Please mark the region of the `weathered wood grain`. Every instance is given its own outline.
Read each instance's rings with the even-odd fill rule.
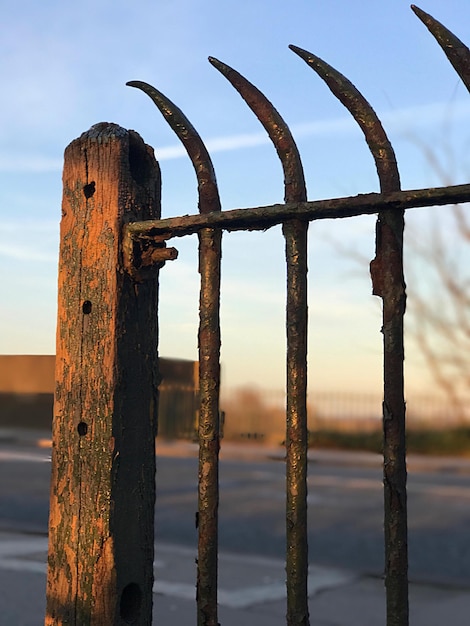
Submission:
[[[160,218],[160,172],[152,151],[134,131],[127,131],[113,124],[102,123],[93,127],[70,144],[65,151],[60,251],[55,404],[54,410],[49,535],[46,626],[105,626],[125,624],[151,624],[152,604],[155,484],[155,441],[157,413],[157,333],[158,270],[139,283],[125,271],[122,250],[123,225],[131,221]]]

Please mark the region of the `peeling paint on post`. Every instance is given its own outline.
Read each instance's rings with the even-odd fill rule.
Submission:
[[[160,172],[152,151],[136,133],[104,122],[95,126],[69,145],[65,153],[60,251],[55,403],[53,429],[52,472],[50,506],[46,626],[104,626],[127,624],[151,625],[152,611],[155,482],[155,446],[158,378],[157,339],[158,264],[145,277],[125,269],[123,227],[127,222],[138,219],[155,219],[160,217]]]

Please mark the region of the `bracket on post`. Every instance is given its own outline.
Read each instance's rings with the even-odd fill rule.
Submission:
[[[127,225],[123,228],[123,253],[124,267],[126,271],[132,278],[136,282],[141,282],[155,277],[156,272],[163,267],[166,261],[175,260],[178,256],[178,251],[175,247],[166,248],[166,240],[168,236],[162,235],[155,237],[143,236],[132,234]]]

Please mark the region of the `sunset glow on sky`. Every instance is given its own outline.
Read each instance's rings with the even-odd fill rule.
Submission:
[[[197,190],[193,169],[179,142],[145,94],[124,85],[132,79],[152,83],[183,110],[206,142],[214,162],[224,210],[283,202],[283,178],[278,158],[260,124],[230,85],[206,61],[210,54],[233,66],[263,91],[289,124],[303,159],[309,199],[345,196],[379,190],[375,167],[360,130],[318,77],[287,48],[293,43],[317,54],[348,77],[368,99],[380,117],[396,151],[404,189],[468,182],[470,96],[438,46],[405,2],[331,0],[327,2],[263,0],[196,3],[190,0],[127,1],[87,0],[73,4],[48,0],[39,4],[30,0],[5,6],[0,27],[1,77],[4,93],[0,106],[0,271],[2,291],[0,302],[0,354],[48,354],[55,352],[56,290],[63,151],[68,144],[96,122],[109,121],[137,131],[155,150],[162,169],[163,189],[162,216],[197,213]],[[381,391],[381,302],[372,296],[367,264],[352,260],[351,249],[369,261],[374,255],[374,216],[316,223],[310,225],[309,280],[309,368],[311,389]],[[222,357],[224,382],[229,386],[252,384],[275,390],[284,386],[285,341],[284,336],[285,282],[284,245],[279,226],[264,233],[224,234],[222,305]],[[194,236],[176,241],[180,256],[161,271],[160,354],[196,360],[198,303],[197,241]],[[470,3],[460,0],[423,0],[420,6],[470,44]],[[406,352],[406,370],[410,387],[426,391],[431,383],[411,342]],[[423,146],[442,154],[449,180],[444,182],[425,157]],[[421,231],[428,218],[424,209],[407,212],[411,232]]]

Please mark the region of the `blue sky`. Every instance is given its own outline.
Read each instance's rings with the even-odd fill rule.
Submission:
[[[441,51],[405,1],[350,0],[306,1],[253,0],[249,2],[172,0],[124,2],[99,0],[26,2],[20,0],[3,9],[0,30],[0,77],[3,87],[0,111],[0,272],[2,288],[0,307],[0,353],[54,353],[55,341],[58,228],[60,216],[62,159],[65,146],[96,122],[111,121],[139,132],[155,149],[163,170],[163,216],[197,212],[196,186],[192,167],[173,134],[145,94],[124,85],[129,80],[148,81],[172,99],[186,114],[206,142],[214,162],[224,209],[270,204],[283,200],[282,172],[277,157],[258,122],[227,81],[206,61],[211,54],[237,69],[264,92],[290,125],[303,159],[310,200],[378,190],[375,169],[360,132],[314,72],[287,48],[292,43],[313,52],[341,71],[363,92],[380,116],[397,152],[403,189],[443,183],[423,157],[422,143],[441,153],[452,183],[468,182],[470,97]],[[339,248],[352,248],[372,259],[374,218],[356,218],[333,223],[311,224],[309,264],[310,350],[309,364],[311,388],[379,392],[381,377],[380,302],[372,296],[367,266],[358,267]],[[280,389],[284,380],[284,277],[283,242],[278,228],[264,233],[241,233],[224,235],[222,314],[224,383],[228,386],[253,383],[265,388]],[[161,355],[196,359],[197,296],[196,243],[193,237],[176,242],[180,257],[161,271]],[[445,24],[466,43],[470,43],[470,4],[464,0],[422,0],[419,6]],[[406,354],[409,386],[425,390],[428,380],[411,344]],[[423,210],[408,212],[408,223],[419,231],[427,218]]]

